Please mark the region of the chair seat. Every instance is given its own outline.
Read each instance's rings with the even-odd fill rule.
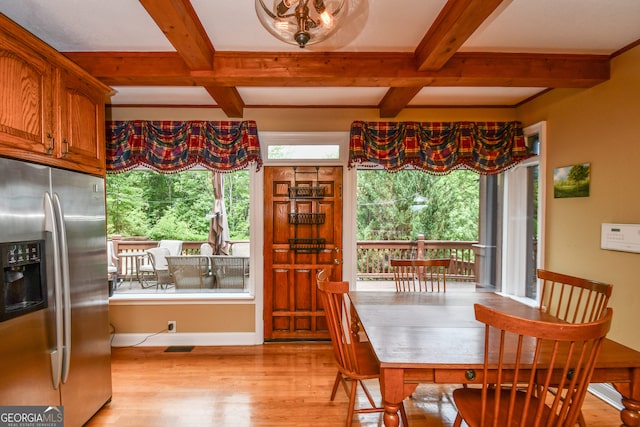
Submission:
[[[599,351],[611,324],[612,310],[607,308],[604,317],[592,323],[570,324],[556,318],[544,320],[521,317],[478,304],[474,304],[476,320],[485,324],[484,343],[484,359],[481,379],[483,388],[456,389],[452,395],[459,412],[452,426],[461,427],[463,419],[471,427],[571,427],[577,423],[582,403],[592,376]]]
[[[141,265],[138,269],[139,272],[144,272],[153,273],[154,271],[153,266],[150,264],[144,264],[146,265]]]
[[[358,363],[358,370],[357,374],[361,379],[378,378],[380,373],[379,364],[374,354],[369,342],[358,342],[355,346]]]
[[[470,427],[479,427],[482,425],[481,421],[481,399],[482,389],[476,388],[460,388],[453,391],[453,395],[458,411]],[[501,423],[500,427],[513,427],[517,426],[526,427],[532,427],[536,425],[548,425],[546,421],[535,425],[533,417],[527,418],[527,422],[523,425],[519,423],[524,406],[527,402],[533,409],[540,403],[540,399],[536,397],[526,400],[526,392],[518,391],[515,402],[513,421],[510,425]],[[495,396],[494,392],[488,392],[487,399],[487,411],[484,426],[492,426],[496,416],[494,412]],[[508,408],[510,390],[501,390],[500,397],[500,405],[497,418],[501,420],[506,420]],[[551,425],[555,425],[558,417],[553,414],[549,407],[545,406],[543,410],[543,419],[547,421],[550,416],[554,418]],[[530,411],[535,412],[532,408]]]
[[[384,407],[378,406],[363,380],[372,379],[379,379],[380,375],[379,363],[369,342],[361,340],[360,334],[353,330],[356,313],[350,310],[348,293],[349,287],[349,282],[329,282],[326,276],[322,270],[318,275],[317,287],[324,308],[327,325],[331,338],[336,363],[339,371],[334,382],[330,399],[333,400],[340,383],[344,386],[349,398],[349,404],[346,423],[347,427],[351,426],[354,413],[384,412]],[[366,396],[370,406],[356,409],[357,386],[359,385]],[[404,407],[402,403],[399,409],[403,426],[408,426],[408,421]],[[350,388],[346,384],[350,382]]]
[[[188,255],[186,256],[167,256],[166,259],[171,276],[175,279],[176,291],[183,290],[206,289],[213,288],[214,280],[210,273],[209,257],[196,255]]]

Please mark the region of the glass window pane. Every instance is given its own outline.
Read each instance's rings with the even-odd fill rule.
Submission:
[[[339,159],[340,145],[269,145],[267,149],[267,158],[271,160],[308,159],[310,160],[333,159]]]
[[[184,267],[184,283],[193,278],[190,288],[176,290],[177,278],[166,273],[162,278],[155,270],[145,250],[158,246],[160,240],[182,242],[181,255],[194,263],[199,260],[190,257],[196,255],[209,256],[211,251],[202,248],[202,244],[211,240],[209,235],[213,220],[223,216],[214,213],[214,195],[212,172],[194,169],[174,174],[161,174],[147,170],[136,170],[119,174],[107,175],[107,218],[108,234],[112,239],[117,252],[126,254],[118,258],[118,282],[113,293],[141,294],[150,293],[171,296],[178,292],[203,294],[249,292],[248,279],[248,255],[240,249],[249,242],[250,172],[245,170],[222,174],[224,205],[217,204],[218,210],[222,209],[226,221],[220,220],[217,225],[226,229],[222,235],[225,242],[231,241],[231,245],[224,245],[224,254],[228,259],[241,257],[241,268],[236,268],[234,274],[227,273],[233,268],[217,269],[194,264]],[[190,274],[199,269],[203,272],[202,276]],[[169,265],[164,264],[165,271]]]
[[[535,299],[537,295],[537,276],[536,271],[538,263],[537,256],[538,234],[538,221],[539,165],[532,165],[527,168],[527,203],[526,248],[526,290],[525,295],[529,298]]]

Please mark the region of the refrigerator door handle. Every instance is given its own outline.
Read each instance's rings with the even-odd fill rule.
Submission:
[[[50,351],[53,385],[54,389],[58,389],[60,385],[63,362],[63,312],[62,307],[63,303],[59,248],[58,230],[56,224],[56,217],[51,196],[48,192],[44,192],[44,210],[45,216],[44,227],[45,231],[51,233],[53,245],[53,257],[54,277],[53,279],[54,299],[55,336],[56,340],[55,348]]]
[[[62,280],[63,308],[64,341],[63,352],[62,383],[66,382],[68,378],[70,368],[71,358],[71,299],[70,280],[67,236],[62,207],[58,193],[53,193],[53,201],[56,214],[56,220],[59,232],[60,267]]]

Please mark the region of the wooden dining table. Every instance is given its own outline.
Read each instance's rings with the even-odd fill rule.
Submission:
[[[539,310],[510,298],[490,292],[408,293],[351,291],[349,295],[362,328],[366,334],[380,364],[380,383],[382,399],[385,410],[384,425],[395,427],[399,425],[398,411],[403,400],[413,393],[419,383],[463,384],[480,382],[475,373],[482,370],[484,358],[484,325],[475,320],[473,304],[479,303],[517,316],[534,319],[544,319],[547,315]],[[621,423],[625,426],[640,427],[640,352],[608,339],[603,344],[592,379],[592,383],[611,383],[622,396]]]

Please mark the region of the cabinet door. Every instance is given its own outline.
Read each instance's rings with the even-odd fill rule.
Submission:
[[[57,156],[72,163],[71,168],[94,174],[105,172],[104,93],[75,74],[71,72],[59,70],[59,91],[58,95],[59,109],[59,123],[60,133]]]
[[[28,48],[20,45],[0,31],[0,152],[4,155],[32,160],[41,162],[53,154],[54,139],[55,131],[53,125],[53,75],[52,68],[44,58]]]

